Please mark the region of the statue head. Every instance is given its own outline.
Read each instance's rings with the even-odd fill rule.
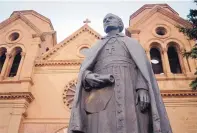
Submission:
[[[107,33],[112,30],[119,29],[119,32],[123,32],[122,31],[124,27],[124,25],[121,18],[111,13],[110,13],[106,15],[103,20],[104,31]]]

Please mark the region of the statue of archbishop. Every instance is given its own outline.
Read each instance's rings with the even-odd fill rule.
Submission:
[[[171,127],[167,115],[153,71],[149,61],[148,60],[144,50],[140,44],[135,40],[121,33],[124,26],[121,18],[113,14],[107,14],[103,21],[104,30],[107,35],[100,40],[90,49],[86,58],[82,64],[80,69],[76,91],[69,124],[68,133],[172,133]]]

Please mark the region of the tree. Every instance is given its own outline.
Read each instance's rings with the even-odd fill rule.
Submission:
[[[193,25],[190,27],[182,27],[178,26],[180,32],[181,32],[187,36],[188,36],[189,39],[192,40],[196,41],[196,43],[191,50],[187,52],[186,50],[183,54],[183,56],[187,58],[191,58],[197,60],[197,9],[190,9],[190,13],[187,15],[188,21]],[[190,86],[193,90],[197,90],[197,76],[190,84]],[[193,2],[197,4],[197,0],[193,0],[195,1]],[[197,68],[196,71],[194,74],[197,75]]]

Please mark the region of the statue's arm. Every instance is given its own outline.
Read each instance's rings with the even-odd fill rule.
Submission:
[[[93,72],[90,72],[92,71],[86,70],[83,72],[82,79],[82,83],[83,87],[86,91],[90,91],[91,89],[91,87],[86,80],[87,75]]]
[[[115,80],[113,76],[114,75],[108,74],[103,74],[93,73],[92,71],[88,70],[87,70],[83,72],[82,79],[82,83],[83,87],[86,91],[90,91],[93,89],[91,88],[98,89],[99,89],[106,86],[111,85],[113,84]]]
[[[143,76],[139,69],[137,69],[137,78],[136,87],[136,91],[143,89],[143,90],[147,90],[148,92],[148,86],[147,82]]]
[[[136,99],[136,106],[139,102],[139,106],[142,113],[148,109],[150,102],[149,92],[148,89],[148,85],[145,79],[139,69],[138,70],[137,80],[136,87],[137,94]]]

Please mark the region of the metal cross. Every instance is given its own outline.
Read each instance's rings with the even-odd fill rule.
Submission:
[[[84,23],[87,24],[92,22],[88,19],[84,20],[83,23]]]

